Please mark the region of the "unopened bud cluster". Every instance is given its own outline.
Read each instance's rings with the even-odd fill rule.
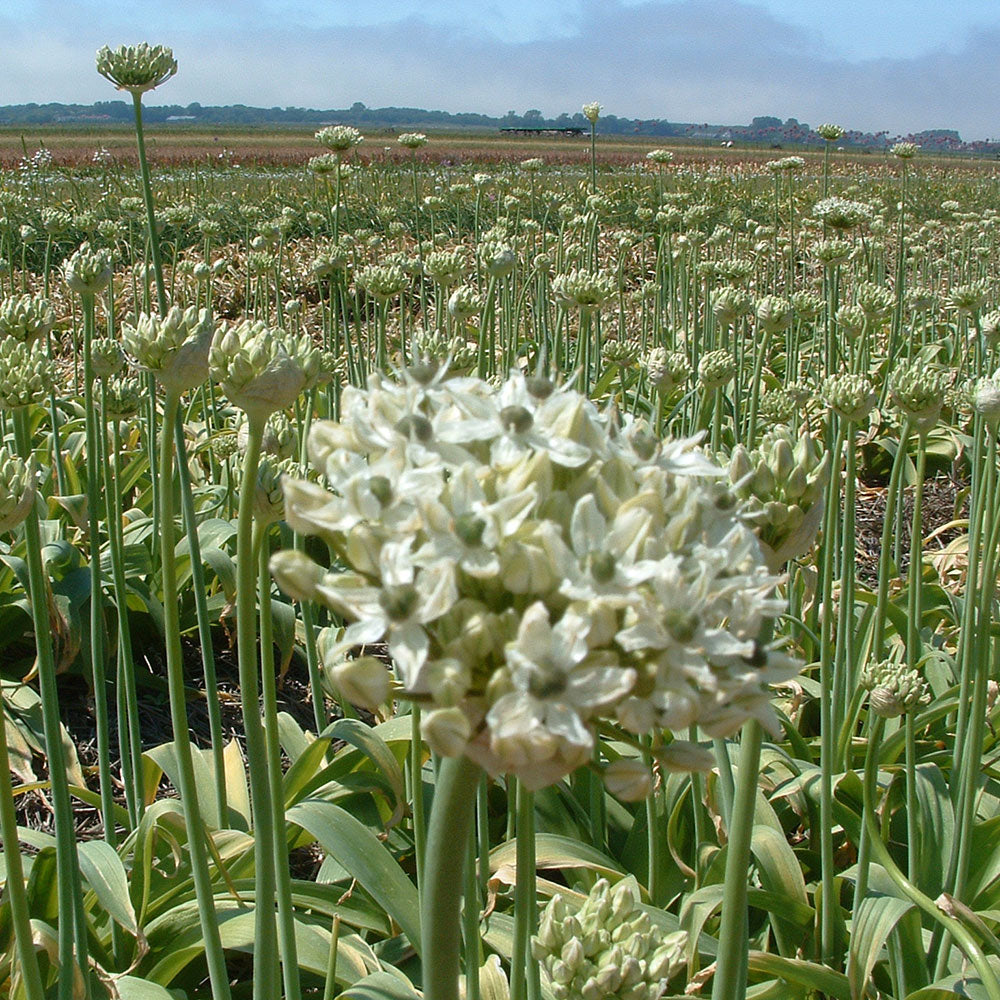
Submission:
[[[903,663],[886,660],[863,668],[860,680],[862,686],[870,692],[869,699],[872,711],[885,718],[894,718],[911,711],[928,702],[930,698],[928,686],[918,672],[910,669]]]
[[[221,385],[231,403],[246,412],[250,419],[263,421],[274,412],[287,408],[310,383],[320,375],[322,368],[321,354],[306,337],[292,338],[262,322],[245,321],[219,330],[212,341],[209,357],[210,374]]]
[[[924,363],[915,360],[898,367],[892,374],[889,381],[890,393],[893,401],[919,432],[928,431],[937,421],[943,404],[945,391],[949,380],[948,373],[942,370],[929,367]]]
[[[625,879],[612,889],[607,879],[599,879],[577,912],[572,912],[566,900],[557,893],[541,915],[538,935],[532,940],[532,953],[547,975],[552,995],[558,1000],[658,1000],[665,992],[671,979],[684,966],[687,932],[664,934],[639,907],[635,885]]]
[[[0,409],[13,410],[39,403],[49,395],[55,385],[55,369],[43,346],[37,343],[31,345],[13,340],[0,340]]]
[[[0,534],[11,530],[24,520],[31,508],[36,494],[35,474],[21,459],[13,455],[4,447],[0,447]]]
[[[612,277],[602,273],[574,269],[569,272],[555,276],[552,280],[552,292],[556,300],[566,307],[590,312],[599,309],[616,291],[616,283]]]
[[[877,402],[877,397],[867,376],[846,373],[827,377],[821,385],[820,394],[824,401],[841,419],[853,423],[858,423],[866,419]]]
[[[183,392],[196,386],[205,380],[208,374],[208,357],[214,329],[209,310],[192,307],[184,310],[174,305],[163,318],[153,314],[140,314],[134,322],[122,324],[122,340],[125,351],[132,356],[139,367],[150,372],[168,391]]]
[[[6,298],[0,306],[0,339],[9,338],[24,342],[31,343],[44,337],[54,326],[54,313],[48,300],[39,296],[28,294]]]
[[[812,544],[821,522],[825,487],[829,472],[829,459],[818,441],[806,432],[795,439],[787,429],[780,427],[765,437],[758,449],[750,452],[742,445],[737,445],[730,458],[729,473],[735,492],[744,502],[746,514],[755,525],[772,571],[779,571],[786,562],[804,554]]]

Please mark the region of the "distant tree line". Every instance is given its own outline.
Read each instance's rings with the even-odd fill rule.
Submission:
[[[471,112],[456,113],[408,107],[370,108],[358,101],[347,108],[322,110],[291,106],[264,108],[242,105],[204,106],[196,102],[186,105],[144,106],[144,119],[148,124],[184,123],[208,125],[265,126],[317,126],[336,123],[372,129],[402,130],[408,128],[581,128],[590,130],[582,111],[547,119],[538,109],[530,109],[519,115],[514,109],[499,117]],[[808,125],[791,118],[784,121],[774,116],[756,116],[748,126],[730,126],[673,122],[663,119],[634,119],[608,114],[601,116],[597,130],[602,134],[684,138],[711,141],[761,144],[781,148],[787,145],[822,145],[823,140]],[[58,124],[95,125],[132,122],[132,103],[115,99],[87,105],[55,103],[0,106],[0,125],[43,125]],[[898,140],[914,141],[924,148],[937,151],[996,152],[1000,144],[988,139],[965,144],[956,130],[937,129],[906,136],[892,136],[887,130],[874,133],[848,130],[838,144],[846,147],[884,149]]]

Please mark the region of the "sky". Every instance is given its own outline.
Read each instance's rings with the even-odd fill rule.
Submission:
[[[79,0],[0,0],[0,103],[89,103],[121,96],[94,70],[94,52],[101,46],[144,41],[171,45],[180,65],[178,75],[145,99],[148,104],[234,104],[342,108],[360,101],[372,107],[392,105],[496,114],[537,108],[546,116],[575,112],[592,100],[619,117],[745,125],[757,114],[902,134],[930,128],[956,128],[966,140],[1000,137],[1000,59],[1000,4],[995,0],[513,0]]]

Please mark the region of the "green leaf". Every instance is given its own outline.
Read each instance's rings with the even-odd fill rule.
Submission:
[[[180,990],[169,990],[156,983],[129,975],[123,975],[113,980],[120,1000],[178,1000],[186,995]]]
[[[801,928],[811,922],[813,911],[808,905],[808,896],[799,863],[783,835],[769,826],[755,825],[752,836],[751,850],[757,860],[763,889],[775,894],[783,903],[771,910],[773,927],[779,952],[787,957],[794,957],[801,942]],[[793,908],[799,916],[804,912],[807,916],[804,924],[792,914]]]
[[[388,782],[396,801],[388,803],[394,812],[387,825],[391,826],[398,822],[405,802],[405,782],[402,770],[397,759],[385,741],[376,730],[357,719],[340,719],[324,730],[323,736],[332,740],[341,740],[355,747],[371,760]]]
[[[128,880],[124,866],[116,851],[104,841],[94,840],[80,843],[77,848],[81,872],[101,905],[114,920],[135,936],[139,936],[139,929],[129,893]]]
[[[589,869],[614,883],[626,875],[614,860],[589,845],[556,834],[538,834],[536,840],[536,862],[539,869]],[[516,860],[516,837],[490,851],[490,867],[493,872],[503,865],[514,865]]]
[[[861,1000],[879,955],[886,941],[900,919],[913,908],[913,903],[895,897],[869,894],[861,902],[852,925],[848,966],[848,977],[853,999]]]
[[[316,800],[304,800],[286,812],[286,820],[301,827],[341,863],[375,900],[397,923],[419,952],[420,932],[419,902],[416,889],[392,855],[370,830],[342,808],[330,803]]]
[[[847,977],[840,973],[808,961],[791,959],[756,951],[749,951],[749,969],[751,973],[780,977],[798,985],[814,989],[827,994],[835,1000],[852,1000]]]
[[[379,971],[372,974],[350,987],[342,993],[341,997],[353,1000],[420,1000],[420,994],[410,985],[402,979],[383,971]]]

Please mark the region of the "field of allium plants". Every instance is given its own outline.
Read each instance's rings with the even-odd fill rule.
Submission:
[[[135,99],[139,165],[58,165],[44,148],[0,175],[0,661],[2,673],[0,983],[10,998],[470,1000],[1000,998],[1000,794],[997,737],[1000,618],[998,178],[988,166],[955,173],[901,144],[886,163],[829,162],[841,129],[824,125],[825,157],[689,166],[660,149],[630,165],[596,169],[600,106],[588,103],[592,157],[584,166],[507,156],[493,168],[434,165],[423,134],[399,135],[403,163],[362,159],[354,128],[324,127],[307,168],[149,167],[142,142],[141,96],[177,72],[169,49],[143,46],[98,53],[98,70]]]

